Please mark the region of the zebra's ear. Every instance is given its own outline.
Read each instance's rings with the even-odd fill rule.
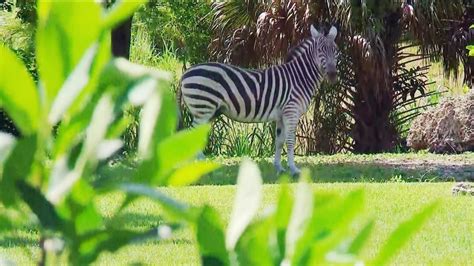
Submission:
[[[327,36],[327,38],[328,38],[334,41],[337,35],[337,31],[336,27],[332,26]]]
[[[311,34],[311,36],[314,37],[319,37],[321,35],[312,24],[310,28]]]

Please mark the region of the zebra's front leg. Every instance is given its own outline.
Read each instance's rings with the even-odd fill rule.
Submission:
[[[294,160],[294,152],[296,137],[296,128],[299,118],[299,116],[293,116],[288,118],[287,117],[285,127],[287,130],[286,140],[288,152],[288,166],[292,175],[294,176],[299,175],[301,171],[296,166]]]
[[[274,166],[278,176],[280,174],[285,171],[287,171],[282,167],[281,162],[281,155],[284,143],[285,142],[286,132],[284,125],[281,118],[280,119],[276,121],[275,145],[275,149]]]

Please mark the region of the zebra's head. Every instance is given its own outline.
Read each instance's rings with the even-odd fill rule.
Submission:
[[[337,67],[336,69],[337,62],[338,48],[335,42],[335,39],[337,35],[337,30],[333,25],[328,34],[325,36],[316,30],[315,26],[311,26],[311,36],[315,39],[317,44],[314,55],[318,66],[320,70],[323,75],[328,81],[332,83],[336,82],[337,78]]]

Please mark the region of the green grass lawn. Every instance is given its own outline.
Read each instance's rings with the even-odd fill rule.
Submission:
[[[433,216],[392,261],[393,265],[472,265],[474,238],[474,198],[469,196],[453,196],[450,191],[455,182],[404,182],[402,178],[367,181],[358,179],[355,183],[348,180],[320,180],[312,186],[318,192],[331,192],[339,194],[345,194],[357,188],[364,188],[366,197],[364,211],[351,227],[354,233],[372,217],[375,221],[375,229],[370,239],[370,243],[363,252],[365,258],[369,259],[376,254],[378,246],[387,238],[389,233],[402,221],[408,219],[413,213],[434,200],[440,200],[441,204]],[[152,241],[123,248],[114,254],[103,254],[97,264],[127,264],[139,261],[156,265],[192,265],[199,264],[197,248],[190,229],[182,229],[170,240],[160,243]],[[215,182],[218,176],[210,176],[199,185],[182,188],[167,188],[162,190],[176,198],[194,205],[209,204],[219,211],[226,222],[230,215],[235,185],[208,185]],[[11,259],[19,265],[28,264],[39,258],[38,237],[35,230],[30,227],[25,229],[0,236],[0,257]],[[147,229],[160,223],[163,213],[159,206],[148,200],[140,200],[128,207],[127,214],[121,219],[126,226],[132,229]],[[106,217],[110,217],[123,199],[123,194],[113,193],[97,200],[96,205]],[[264,206],[270,206],[275,200],[279,187],[270,180],[265,180],[264,191]],[[232,170],[235,179],[235,160],[222,160],[226,165],[221,170],[221,177],[225,178],[224,174]],[[462,157],[447,157],[446,161],[456,162],[460,159],[468,162],[468,167],[473,158],[471,153]],[[300,159],[300,163],[309,160],[317,160],[323,163],[333,163],[334,158],[321,157],[317,159]],[[362,163],[365,159],[361,157],[350,157]],[[337,167],[333,167],[334,172],[341,171]],[[438,159],[429,156],[422,158]],[[366,160],[373,162],[373,157]],[[262,165],[265,174],[265,169],[266,165]],[[232,181],[221,183],[234,183]]]

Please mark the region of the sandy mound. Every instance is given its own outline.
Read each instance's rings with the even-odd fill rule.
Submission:
[[[437,153],[457,153],[474,150],[474,90],[470,90],[469,94],[454,98],[448,98],[435,107],[428,110],[419,116],[413,121],[407,139],[407,145],[415,150],[429,149],[429,151]]]

